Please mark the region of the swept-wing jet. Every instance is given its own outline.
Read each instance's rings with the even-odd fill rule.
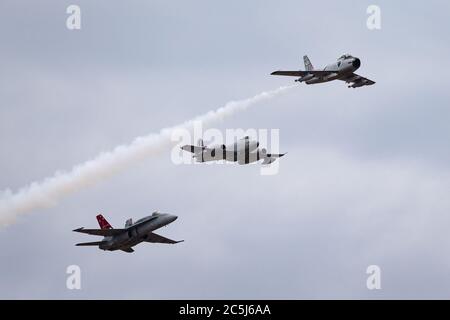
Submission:
[[[120,250],[130,253],[134,252],[132,247],[142,242],[175,244],[183,241],[177,241],[166,238],[153,232],[153,231],[169,224],[176,220],[178,216],[162,213],[154,212],[152,215],[142,218],[133,223],[132,219],[128,219],[125,224],[125,227],[121,229],[114,229],[101,214],[96,216],[100,229],[91,229],[79,228],[72,231],[105,237],[101,241],[81,243],[76,244],[76,246],[98,246],[99,249],[111,251]]]
[[[322,70],[315,69],[306,55],[303,57],[305,66],[305,71],[276,71],[270,74],[275,75],[300,77],[294,81],[299,82],[304,82],[307,84],[313,84],[327,82],[334,80],[341,80],[347,83],[349,88],[353,88],[375,84],[375,82],[354,73],[361,65],[360,59],[347,54],[345,54],[338,58],[336,62],[328,65]]]
[[[267,165],[275,161],[286,154],[279,154],[267,153],[267,149],[263,148],[259,149],[259,142],[252,140],[247,136],[228,146],[223,144],[210,147],[205,147],[202,139],[199,140],[198,146],[190,145],[185,145],[180,148],[183,150],[193,153],[193,158],[195,158],[197,162],[203,162],[223,160],[232,162],[236,162],[241,165],[256,162],[263,159],[262,165]]]

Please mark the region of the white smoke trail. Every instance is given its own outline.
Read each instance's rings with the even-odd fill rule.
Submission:
[[[176,126],[162,129],[159,133],[135,138],[131,144],[118,146],[109,152],[99,154],[96,158],[75,166],[68,172],[58,172],[40,182],[34,182],[15,193],[8,189],[3,192],[0,198],[0,227],[13,223],[18,215],[37,209],[53,206],[63,197],[92,184],[96,183],[151,155],[157,154],[172,144],[171,135],[175,129],[183,128],[192,130],[194,122],[201,121],[204,125],[209,125],[215,121],[221,120],[247,108],[254,104],[271,98],[293,87],[294,86],[286,86],[270,91],[261,93],[248,99],[228,102],[225,106],[205,114]]]

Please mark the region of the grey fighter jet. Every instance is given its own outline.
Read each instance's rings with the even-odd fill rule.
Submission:
[[[242,165],[252,163],[261,160],[263,165],[268,165],[285,155],[285,153],[281,154],[267,153],[267,149],[263,148],[259,149],[259,142],[251,139],[247,136],[228,146],[223,144],[209,147],[205,146],[202,139],[199,140],[198,146],[190,145],[185,145],[180,148],[183,150],[193,153],[193,158],[195,158],[197,162],[203,162],[223,160],[234,162]]]
[[[77,246],[98,246],[99,249],[111,251],[120,250],[130,253],[134,252],[132,247],[142,242],[175,244],[183,241],[177,241],[166,238],[155,233],[153,231],[169,224],[176,220],[177,216],[164,213],[155,212],[151,215],[140,219],[133,223],[131,218],[127,220],[123,229],[114,229],[101,214],[96,216],[100,229],[91,229],[79,228],[72,231],[94,235],[103,236],[102,241],[82,243],[75,244]]]
[[[375,82],[354,73],[361,65],[360,59],[347,54],[345,54],[338,58],[336,62],[328,65],[322,70],[315,69],[306,55],[303,57],[305,66],[305,71],[276,71],[270,74],[275,75],[300,77],[294,81],[299,82],[304,82],[307,84],[313,84],[327,82],[334,80],[341,80],[347,83],[349,88],[353,88],[375,84]]]

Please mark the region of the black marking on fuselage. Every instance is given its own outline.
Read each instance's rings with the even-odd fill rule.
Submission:
[[[249,141],[247,140],[245,140],[245,146],[244,150],[245,154],[245,164],[248,164],[249,162]]]

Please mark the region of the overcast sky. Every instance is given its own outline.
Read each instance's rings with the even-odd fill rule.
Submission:
[[[302,56],[307,53],[315,67],[322,67],[346,52],[361,58],[362,64],[358,73],[376,81],[376,85],[350,90],[340,81],[312,86],[302,84],[283,95],[261,103],[222,122],[217,128],[280,129],[280,151],[289,153],[281,159],[278,175],[260,176],[260,165],[173,165],[169,150],[160,156],[151,157],[113,177],[63,199],[52,208],[38,210],[19,217],[18,222],[0,230],[0,298],[141,298],[270,298],[448,298],[450,294],[450,136],[449,81],[448,2],[433,1],[402,4],[389,1],[144,1],[29,1],[3,0],[0,4],[0,190],[16,190],[97,156],[133,139],[182,122],[236,100],[294,83],[292,78],[269,76],[274,69],[303,69]],[[95,241],[99,238],[71,232],[79,226],[97,228],[95,217],[100,211],[114,227],[122,227],[127,218],[138,219],[156,210],[176,214],[179,220],[156,233],[186,242],[176,245],[140,244],[134,253],[105,252],[92,247],[74,247],[76,242]],[[66,9],[71,3],[81,6],[81,30],[71,31],[66,28]],[[66,289],[66,267],[75,264],[82,268],[81,290]],[[381,290],[366,289],[366,267],[375,264],[381,268]],[[381,30],[368,30],[366,7],[376,3],[381,9]]]

